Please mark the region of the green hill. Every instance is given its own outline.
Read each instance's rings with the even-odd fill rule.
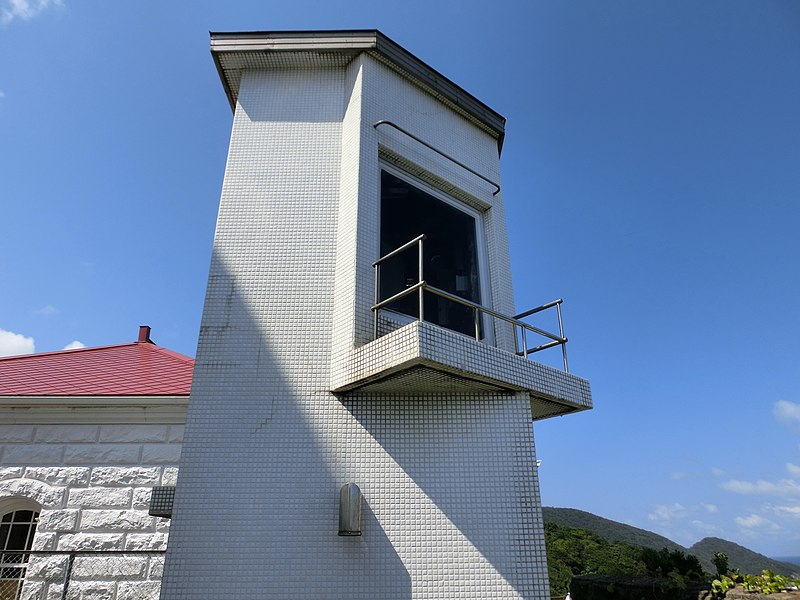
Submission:
[[[698,556],[713,556],[713,552],[724,552],[728,557],[728,563],[731,568],[737,568],[743,573],[753,573],[757,574],[766,568],[776,573],[788,576],[800,576],[800,566],[772,559],[729,541],[717,538],[707,537],[692,546],[688,551]]]
[[[577,509],[565,508],[543,507],[544,522],[567,527],[583,529],[592,532],[610,542],[624,542],[628,544],[659,550],[663,548],[677,550],[697,556],[704,570],[714,574],[716,570],[711,561],[714,552],[723,552],[728,555],[730,568],[739,568],[742,573],[752,573],[759,574],[764,568],[787,576],[797,573],[798,567],[792,564],[775,560],[728,541],[717,538],[705,538],[690,548],[686,548],[664,537],[649,531],[611,520]]]
[[[543,507],[544,522],[558,525],[589,530],[611,542],[622,541],[632,545],[640,546],[659,550],[664,548],[686,552],[686,548],[664,537],[649,531],[611,520],[581,510],[566,508]]]

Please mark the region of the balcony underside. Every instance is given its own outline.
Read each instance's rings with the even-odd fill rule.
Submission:
[[[331,390],[335,393],[412,395],[441,393],[524,392],[530,396],[532,415],[534,420],[590,409],[592,405],[590,388],[587,380],[479,342],[468,337],[426,322],[415,321],[406,325],[354,350]]]

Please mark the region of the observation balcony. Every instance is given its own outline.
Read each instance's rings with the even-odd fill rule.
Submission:
[[[421,235],[375,261],[375,302],[373,306],[373,341],[353,350],[344,370],[336,379],[333,392],[339,394],[424,394],[517,392],[528,394],[534,421],[589,409],[592,405],[589,381],[569,373],[560,299],[514,316],[508,316],[430,284],[423,276],[423,246],[426,236]],[[418,281],[407,283],[405,289],[382,300],[380,266],[398,255],[414,250],[419,253]],[[426,308],[431,308],[430,295],[462,308],[459,330],[433,321],[437,318],[426,320]],[[488,319],[500,321],[513,329],[515,352],[499,348],[490,341]],[[552,309],[557,313],[559,334],[552,333],[523,321],[526,317]],[[531,360],[537,352],[561,346],[563,371]],[[401,301],[416,297],[414,316],[390,311]],[[472,313],[471,336],[464,333],[464,310]],[[529,338],[544,339],[543,343],[530,347]]]

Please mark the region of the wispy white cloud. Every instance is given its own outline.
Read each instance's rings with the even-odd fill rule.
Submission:
[[[53,306],[48,304],[39,309],[35,310],[34,313],[41,316],[48,317],[56,314],[59,312],[57,308]]]
[[[704,512],[710,514],[715,514],[720,510],[716,504],[700,502],[698,505],[685,506],[679,503],[675,503],[671,505],[656,505],[648,515],[648,519],[652,521],[662,522],[674,520],[681,520]],[[692,521],[693,524],[702,524],[701,520]]]
[[[675,481],[684,480],[699,480],[708,479],[710,473],[704,469],[703,470],[687,471],[674,471],[670,472],[669,476],[671,480]],[[711,474],[714,475],[713,471]]]
[[[713,467],[711,470],[711,474],[716,477],[720,477],[725,475],[725,471],[724,470],[717,467]]]
[[[684,517],[687,513],[687,508],[678,503],[670,505],[657,505],[653,507],[653,511],[648,514],[648,519],[652,521],[667,521]]]
[[[794,496],[800,496],[800,484],[796,481],[789,479],[783,479],[776,482],[771,482],[763,480],[759,480],[755,482],[736,480],[732,479],[722,483],[721,486],[725,489],[734,493],[752,495],[772,495],[781,497]]]
[[[719,531],[719,527],[713,524],[707,523],[700,520],[692,520],[691,525],[697,530],[706,533],[711,533]]]
[[[766,505],[765,509],[775,515],[781,517],[795,518],[800,519],[800,505]]]
[[[742,527],[749,528],[754,528],[763,526],[767,522],[764,518],[759,515],[752,514],[746,517],[736,517],[735,520],[736,524]]]
[[[773,415],[780,421],[789,424],[800,425],[800,403],[795,403],[784,400],[780,400],[775,403],[773,407]]]
[[[35,344],[33,338],[9,331],[0,329],[0,356],[11,356],[23,354],[29,354],[35,352]]]
[[[751,514],[750,516],[744,517],[736,517],[735,522],[740,526],[748,528],[753,528],[758,527],[766,523],[766,519],[760,516],[755,514]]]
[[[4,24],[8,24],[15,20],[21,20],[26,21],[35,18],[43,12],[53,7],[63,6],[63,0],[3,0],[0,10],[0,21]]]
[[[786,467],[788,472],[794,477],[800,477],[800,466],[794,464],[789,462],[790,463],[786,463]]]
[[[758,529],[762,531],[776,532],[781,531],[782,528],[777,524],[757,514],[752,514],[748,516],[736,517],[734,520],[738,526],[748,529]]]
[[[68,344],[62,349],[65,350],[69,350],[85,348],[87,346],[81,342],[77,340],[74,340]]]
[[[679,543],[690,545],[697,541],[698,537],[704,537],[710,535],[723,535],[726,529],[717,522],[719,509],[714,503],[701,502],[685,505],[677,502],[672,504],[662,504],[653,506],[647,517],[652,525],[646,527]]]

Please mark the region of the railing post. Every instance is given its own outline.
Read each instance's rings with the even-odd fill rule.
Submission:
[[[423,245],[423,239],[420,239],[418,243],[418,267],[419,283],[424,282],[424,268]],[[419,290],[419,320],[424,322],[424,288],[422,285]]]
[[[557,305],[556,303],[559,327],[559,334],[562,339],[564,339],[564,334],[562,318],[561,307],[560,301]],[[562,348],[562,353],[564,368],[565,372],[569,373],[568,367],[568,363],[566,349],[566,342],[562,342],[561,346]]]
[[[475,335],[476,341],[480,342],[480,323],[479,312],[477,308],[474,308],[474,317]]]
[[[380,264],[376,264],[374,267],[375,269],[375,276],[374,303],[376,306],[379,302],[380,292],[379,294],[380,282]],[[373,312],[373,340],[377,339],[378,335],[378,314],[380,309],[374,309]]]
[[[522,333],[523,351],[523,355],[526,359],[528,356],[528,347],[526,335],[526,329],[525,327],[521,327]]]

